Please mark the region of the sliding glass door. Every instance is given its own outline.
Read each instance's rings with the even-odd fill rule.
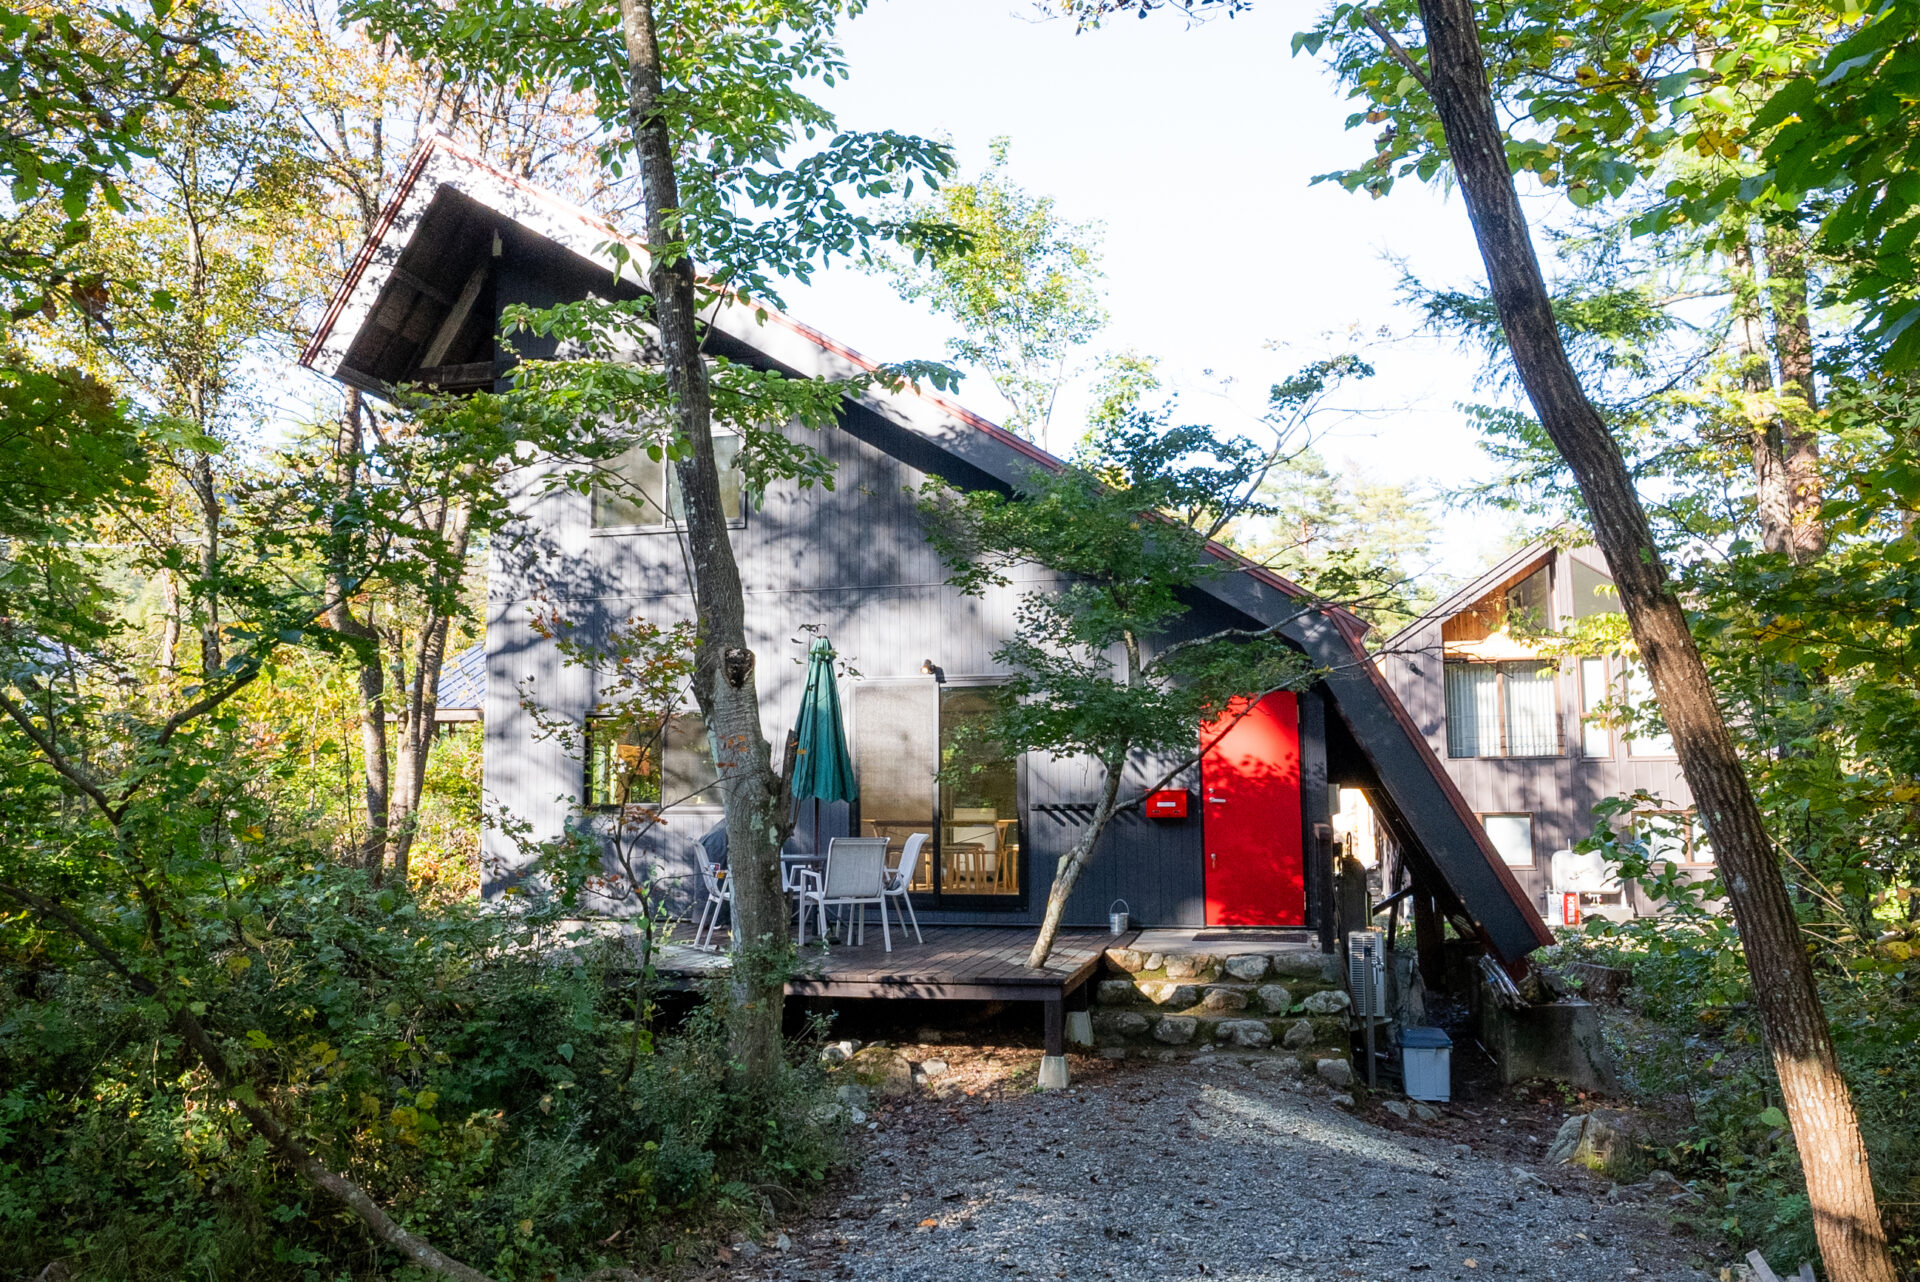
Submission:
[[[1020,907],[1025,904],[1026,870],[1020,761],[991,739],[992,686],[943,683],[927,680],[865,680],[856,689],[854,727],[855,756],[860,786],[860,829],[864,835],[889,837],[899,847],[916,832],[931,838],[911,888],[932,907]]]

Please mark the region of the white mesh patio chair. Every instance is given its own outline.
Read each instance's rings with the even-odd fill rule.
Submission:
[[[731,896],[731,882],[725,869],[718,866],[711,861],[704,846],[696,842],[695,849],[700,878],[705,895],[694,937],[694,947],[708,948],[717,929],[723,909],[730,912]]]
[[[805,917],[809,906],[817,911],[821,938],[827,936],[826,911],[828,907],[855,909],[853,914],[841,914],[842,942],[864,943],[865,908],[869,905],[880,907],[884,947],[891,952],[890,932],[885,911],[886,855],[890,840],[886,838],[832,838],[823,869],[802,873],[806,883],[800,893],[802,902],[800,945],[805,946]]]
[[[894,911],[898,916],[904,906],[905,916],[901,918],[904,934],[910,921],[916,942],[924,942],[910,898],[910,889],[918,873],[924,850],[930,840],[929,833],[914,833],[908,837],[895,865],[888,869],[884,889],[885,897],[894,901]],[[884,923],[885,911],[883,906],[882,915]]]

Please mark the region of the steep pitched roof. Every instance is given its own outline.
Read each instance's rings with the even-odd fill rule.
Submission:
[[[484,711],[487,686],[486,646],[483,640],[444,660],[438,686],[436,707],[439,713],[460,712],[480,712]]]
[[[1507,868],[1449,776],[1364,649],[1365,624],[1343,608],[1315,601],[1307,589],[1217,543],[1208,554],[1240,572],[1208,580],[1208,593],[1293,640],[1322,668],[1340,714],[1378,775],[1394,811],[1419,820],[1419,841],[1500,954],[1511,960],[1552,941],[1527,895]],[[371,322],[390,334],[412,334],[413,349],[443,347],[447,332],[463,323],[450,279],[435,284],[402,264],[418,232],[449,193],[614,273],[614,247],[643,262],[646,246],[583,209],[499,170],[447,139],[435,138],[416,157],[397,194],[352,266],[300,362],[334,378],[378,392],[380,378],[351,363]],[[1061,460],[936,392],[915,386],[895,393],[873,388],[857,397],[862,407],[1011,490],[1034,468],[1058,469]],[[724,305],[711,320],[715,330],[787,372],[805,377],[845,379],[875,370],[877,364],[836,340],[770,307]],[[418,254],[408,261],[424,271]]]

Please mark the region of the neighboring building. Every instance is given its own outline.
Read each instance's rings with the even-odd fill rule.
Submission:
[[[824,819],[828,831],[932,835],[933,865],[915,900],[922,923],[1032,925],[1041,919],[1051,872],[1093,807],[1095,777],[1085,762],[1028,756],[981,762],[965,786],[940,783],[936,770],[1005,670],[994,654],[1011,634],[1020,593],[1058,580],[1041,569],[981,600],[960,595],[925,536],[913,493],[928,476],[1005,493],[1031,469],[1059,466],[1050,456],[936,394],[913,390],[848,397],[837,428],[792,432],[832,460],[835,488],[775,484],[756,507],[734,492],[733,533],[768,740],[778,744],[795,716],[803,679],[804,625],[817,625],[859,672],[842,686],[861,796],[854,810]],[[1312,689],[1270,696],[1188,780],[1172,817],[1117,819],[1068,906],[1067,923],[1104,925],[1116,899],[1143,925],[1317,927],[1330,946],[1333,908],[1332,794],[1340,787],[1364,789],[1411,870],[1410,902],[1437,941],[1442,919],[1511,961],[1549,940],[1531,895],[1521,888],[1361,643],[1365,627],[1345,611],[1313,605],[1301,588],[1216,546],[1212,554],[1239,571],[1214,578],[1190,602],[1193,629],[1273,627],[1329,675]],[[302,360],[326,374],[377,394],[403,381],[457,388],[503,386],[512,358],[493,338],[502,307],[640,294],[606,266],[612,242],[641,257],[645,247],[575,208],[437,140],[417,159]],[[594,742],[591,676],[565,666],[528,619],[538,599],[595,628],[639,615],[661,623],[692,617],[670,471],[637,450],[621,463],[646,500],[638,503],[541,484],[547,465],[536,462],[514,500],[519,524],[491,542],[484,715],[488,801],[550,836],[602,804],[613,761],[654,746]],[[736,306],[715,316],[708,348],[733,361],[804,376],[846,376],[871,367],[853,351],[775,311]],[[691,869],[694,840],[720,819],[712,756],[699,717],[670,726],[660,747],[666,792],[693,798],[670,812],[656,855],[672,868]],[[549,709],[580,720],[590,745],[584,763],[536,733],[519,699],[529,680]],[[484,894],[500,895],[527,872],[521,851],[490,827]]]
[[[1560,629],[1595,615],[1621,612],[1603,557],[1593,548],[1559,549],[1542,540],[1515,553],[1387,640],[1379,649],[1380,668],[1491,837],[1503,860],[1543,914],[1559,924],[1567,892],[1581,893],[1585,912],[1611,916],[1651,910],[1617,881],[1597,890],[1592,868],[1567,852],[1593,831],[1595,802],[1643,790],[1661,799],[1669,818],[1655,848],[1684,866],[1710,866],[1711,854],[1691,817],[1692,798],[1667,735],[1634,738],[1610,730],[1595,713],[1603,703],[1626,708],[1650,702],[1651,690],[1640,668],[1615,653],[1544,659],[1525,637]]]
[[[486,679],[487,661],[485,642],[480,642],[445,658],[436,691],[435,723],[443,726],[483,722],[487,687]]]

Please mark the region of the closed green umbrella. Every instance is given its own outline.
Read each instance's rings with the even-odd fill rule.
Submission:
[[[853,802],[859,794],[847,743],[833,665],[835,653],[827,638],[816,638],[810,646],[807,678],[795,731],[796,753],[790,789],[795,801]]]

